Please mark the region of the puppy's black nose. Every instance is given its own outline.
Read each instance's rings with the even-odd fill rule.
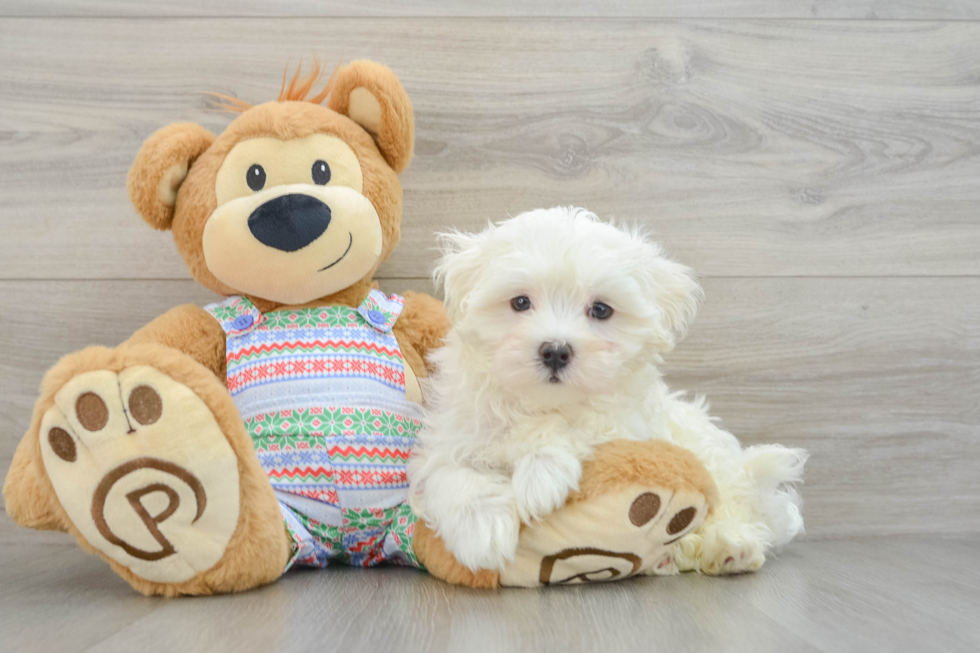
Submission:
[[[303,194],[286,194],[268,201],[256,208],[248,218],[248,228],[257,240],[266,245],[282,251],[293,252],[303,248],[319,238],[327,229],[331,220],[331,210],[326,204],[314,197]]]
[[[573,357],[573,352],[572,347],[562,342],[544,342],[539,349],[539,354],[544,365],[556,373],[567,366]]]

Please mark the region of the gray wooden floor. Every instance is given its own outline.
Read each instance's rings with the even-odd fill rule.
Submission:
[[[60,355],[90,344],[116,345],[141,325],[176,304],[214,299],[191,281],[168,236],[143,226],[127,202],[124,176],[142,140],[166,122],[196,121],[218,132],[231,118],[210,108],[201,92],[218,91],[259,103],[275,96],[287,61],[317,53],[326,63],[369,57],[393,66],[413,99],[418,124],[416,158],[406,175],[403,244],[379,272],[383,289],[426,289],[436,229],[471,229],[526,209],[568,203],[652,227],[671,254],[699,271],[708,297],[690,335],[666,361],[674,387],[707,394],[718,417],[747,443],[780,442],[812,450],[804,493],[808,536],[757,576],[717,581],[694,576],[552,592],[470,594],[400,571],[303,573],[248,596],[168,602],[135,597],[105,566],[72,548],[62,535],[21,530],[0,510],[0,650],[127,650],[183,644],[185,650],[297,648],[320,637],[370,651],[384,647],[441,649],[688,650],[737,647],[772,651],[978,650],[980,628],[971,624],[980,589],[974,558],[980,538],[980,9],[975,0],[573,0],[261,1],[0,0],[0,379],[0,469],[5,470],[27,422],[41,375]]]
[[[449,586],[421,573],[403,569],[299,571],[264,589],[237,596],[169,600],[138,597],[96,559],[66,546],[0,545],[0,641],[8,652],[168,651],[217,653],[251,651],[389,651],[439,653],[446,651],[672,652],[713,651],[864,653],[905,651],[974,652],[980,649],[980,633],[975,622],[980,611],[980,572],[976,560],[980,535],[945,538],[914,536],[846,541],[799,542],[756,574],[720,579],[694,575],[635,579],[620,583],[539,590],[476,591]]]

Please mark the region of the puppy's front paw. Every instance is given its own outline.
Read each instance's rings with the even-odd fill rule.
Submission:
[[[699,530],[686,536],[675,544],[673,554],[681,563],[681,569],[698,569],[708,575],[727,575],[743,573],[757,570],[763,566],[768,546],[765,537],[751,524],[736,522],[718,522],[706,524]]]
[[[448,549],[459,562],[473,571],[484,569],[501,569],[509,561],[514,559],[518,542],[520,524],[512,498],[508,495],[483,495],[465,504],[461,504],[447,513],[438,531]]]
[[[642,573],[649,575],[667,576],[679,574],[678,565],[671,554],[667,553],[660,558],[657,562]]]
[[[563,505],[569,493],[578,489],[582,473],[581,462],[571,453],[555,447],[545,447],[532,454],[522,457],[516,462],[512,480],[518,514],[522,522],[531,523],[542,519]]]

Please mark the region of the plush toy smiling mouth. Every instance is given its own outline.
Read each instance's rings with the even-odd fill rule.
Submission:
[[[321,272],[331,268],[341,262],[347,255],[350,251],[353,244],[353,235],[349,233],[349,243],[347,248],[343,254],[337,260],[330,264],[319,270]]]

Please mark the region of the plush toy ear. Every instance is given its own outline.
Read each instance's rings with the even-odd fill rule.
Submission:
[[[434,276],[437,283],[443,286],[445,306],[451,321],[455,321],[465,308],[465,301],[480,278],[486,261],[481,244],[481,236],[454,231],[438,234],[437,239],[443,256],[435,263]]]
[[[413,154],[414,136],[414,121],[412,104],[399,80],[389,68],[375,62],[360,60],[339,68],[335,73],[329,101],[330,108],[351,118],[371,134],[386,161],[397,174],[407,169]]]
[[[178,189],[186,176],[191,164],[210,147],[216,137],[204,128],[192,123],[180,123],[167,126],[152,134],[143,144],[128,174],[127,185],[131,201],[144,220],[156,229],[163,230],[171,229]]]
[[[646,296],[651,298],[660,311],[660,318],[657,332],[663,351],[669,351],[686,333],[689,325],[697,313],[700,303],[703,298],[703,291],[697,281],[692,269],[663,257],[658,247],[650,243],[644,243],[645,262],[642,267],[641,280]]]

